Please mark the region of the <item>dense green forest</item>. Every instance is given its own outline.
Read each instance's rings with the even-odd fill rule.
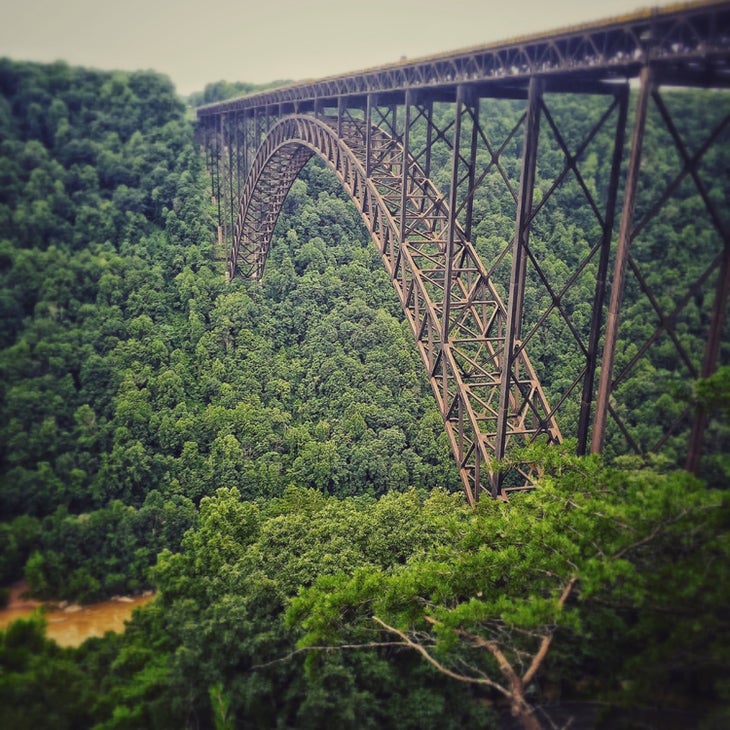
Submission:
[[[153,587],[157,595],[123,633],[64,650],[45,638],[41,615],[0,632],[0,726],[18,728],[490,728],[510,714],[528,729],[549,723],[535,708],[559,701],[590,702],[596,727],[633,727],[639,714],[651,727],[722,726],[728,721],[730,646],[726,616],[730,514],[726,494],[674,468],[676,453],[652,464],[624,457],[611,464],[538,449],[528,455],[544,475],[539,492],[466,508],[441,421],[393,289],[357,213],[323,165],[310,162],[287,198],[261,285],[224,280],[207,177],[186,108],[167,79],[153,73],[105,72],[0,59],[0,587],[24,577],[35,597],[87,601]],[[713,484],[723,486],[727,476],[728,369],[690,392],[713,415]],[[686,404],[689,391],[663,389],[653,401],[637,388],[635,426],[652,430],[658,397],[667,419]],[[504,209],[490,218],[483,210],[474,237],[487,257],[515,215]],[[709,241],[685,229],[668,265],[685,272]],[[670,355],[663,351],[641,371],[644,383],[655,390],[674,377]],[[539,366],[565,380],[573,366],[550,336]],[[196,105],[252,90],[250,85],[218,82],[189,100]],[[626,359],[648,316],[639,299],[626,316]],[[588,244],[560,220],[543,234],[574,251]],[[682,195],[656,235],[678,238],[671,214],[685,221],[692,197]],[[689,127],[701,127],[692,98],[676,98]],[[700,302],[687,317],[686,346],[694,351]],[[532,291],[527,311],[539,312],[545,293]],[[594,180],[603,178],[603,158],[595,157]],[[504,126],[515,111],[505,104]]]

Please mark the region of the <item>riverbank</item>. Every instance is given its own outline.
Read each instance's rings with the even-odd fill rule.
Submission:
[[[61,646],[68,647],[77,647],[87,639],[93,637],[100,637],[109,631],[120,633],[124,631],[126,622],[131,616],[134,609],[147,604],[155,597],[151,590],[136,596],[116,596],[106,601],[85,605],[37,601],[25,595],[28,587],[24,581],[13,585],[10,589],[10,597],[6,607],[0,610],[0,630],[4,630],[12,622],[29,616],[35,611],[42,607],[47,623],[47,636]]]

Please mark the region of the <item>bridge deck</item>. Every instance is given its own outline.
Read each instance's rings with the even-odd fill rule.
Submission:
[[[662,83],[663,77],[675,84],[719,86],[730,86],[730,68],[727,57],[730,44],[730,2],[726,0],[709,0],[704,2],[682,3],[662,8],[648,9],[598,22],[508,40],[504,42],[445,53],[283,87],[201,107],[197,110],[199,119],[228,112],[272,108],[279,114],[310,111],[316,103],[347,96],[350,108],[356,102],[355,97],[371,94],[394,94],[394,102],[408,89],[444,95],[444,100],[454,100],[454,85],[463,84],[482,89],[483,96],[506,96],[523,93],[529,77],[542,76],[564,90],[566,82],[580,89],[582,84],[608,83],[637,77],[641,68],[649,63],[654,67],[657,82]]]

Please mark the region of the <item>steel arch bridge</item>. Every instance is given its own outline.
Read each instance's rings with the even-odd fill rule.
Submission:
[[[607,432],[639,453],[657,450],[672,440],[685,439],[686,469],[698,471],[708,419],[688,404],[645,439],[638,437],[620,396],[658,346],[670,350],[678,365],[662,369],[687,381],[708,376],[728,357],[727,299],[730,286],[730,222],[728,218],[730,146],[730,1],[678,5],[531,37],[267,91],[199,108],[198,121],[218,206],[219,241],[227,246],[227,276],[261,279],[276,223],[290,186],[313,155],[325,160],[358,208],[397,293],[431,383],[469,501],[474,504],[485,491],[496,497],[531,485],[532,473],[509,458],[511,446],[541,440],[560,444],[565,418],[581,452],[603,450]],[[704,226],[697,235],[710,242],[707,261],[698,261],[668,298],[655,278],[656,254],[641,251],[646,229],[663,221],[678,194],[694,196]],[[711,125],[690,139],[673,117],[671,86],[699,89],[712,108]],[[660,197],[648,201],[641,175],[656,174],[644,150],[650,114],[664,131],[659,144],[672,147],[678,168],[662,180]],[[577,368],[547,390],[540,343],[558,331]],[[621,351],[618,318],[628,290],[642,302],[652,330]],[[556,265],[550,261],[550,238],[558,220],[559,231],[577,237],[574,250]],[[506,199],[510,224],[484,234],[490,205]],[[688,318],[701,320],[701,352],[686,336]],[[567,99],[573,114],[560,113],[555,99]],[[545,179],[541,168],[560,170],[553,179]]]

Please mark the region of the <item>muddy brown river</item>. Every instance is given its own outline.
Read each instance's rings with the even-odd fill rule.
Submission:
[[[144,605],[153,599],[153,594],[141,596],[122,597],[98,603],[85,605],[70,605],[63,608],[57,607],[47,607],[45,614],[47,625],[47,636],[57,642],[60,646],[75,647],[90,637],[102,637],[107,631],[120,632],[124,631],[124,625],[136,607]],[[42,603],[22,598],[22,587],[13,587],[8,607],[0,610],[0,630],[4,630],[8,625],[19,618],[25,618],[31,615]]]

